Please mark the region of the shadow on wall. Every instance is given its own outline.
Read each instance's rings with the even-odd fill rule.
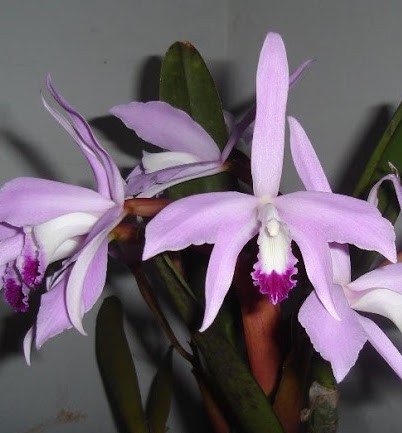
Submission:
[[[0,139],[2,139],[8,144],[13,151],[17,151],[23,160],[27,162],[35,171],[39,177],[56,180],[60,180],[60,174],[53,170],[53,165],[50,160],[47,159],[44,154],[40,154],[38,150],[40,147],[23,137],[17,132],[10,127],[5,127],[0,130]]]
[[[344,165],[339,177],[340,181],[335,190],[344,194],[352,194],[353,191],[367,163],[390,121],[393,113],[391,106],[383,104],[372,108],[365,117],[366,119],[365,126],[361,131],[360,136],[356,137],[350,145],[349,148],[354,150],[350,157],[348,164]]]

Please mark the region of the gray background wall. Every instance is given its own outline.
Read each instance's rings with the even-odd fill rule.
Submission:
[[[41,106],[39,92],[46,74],[51,73],[55,84],[65,97],[89,119],[100,119],[115,104],[155,97],[157,90],[158,59],[173,41],[187,39],[201,51],[211,68],[222,94],[225,107],[237,111],[253,98],[255,70],[260,48],[266,32],[274,29],[282,34],[287,46],[290,65],[294,68],[305,59],[313,57],[317,60],[292,94],[288,112],[301,120],[314,144],[334,188],[349,185],[344,171],[359,165],[358,151],[376,142],[390,114],[402,97],[402,57],[400,53],[402,5],[397,1],[337,1],[315,0],[274,2],[270,1],[211,0],[129,1],[18,1],[2,0],[0,19],[0,169],[0,183],[19,176],[45,177],[86,186],[93,185],[87,165],[68,137]],[[13,315],[5,303],[0,302],[0,431],[14,433],[94,431],[92,432],[116,432],[99,377],[94,354],[94,323],[98,306],[84,319],[88,337],[83,337],[74,330],[65,333],[46,344],[34,357],[32,367],[25,366],[19,339],[27,325],[27,318]],[[400,431],[401,382],[370,347],[365,349],[356,366],[342,385],[340,432]],[[125,299],[132,326],[127,327],[140,374],[141,385],[145,394],[149,379],[166,348],[166,343],[158,340],[155,326],[126,271],[111,269],[109,285]],[[173,432],[206,432],[196,388],[187,366],[175,359],[176,395],[169,423]],[[94,124],[110,125],[106,134],[99,131],[98,136],[121,167],[132,167],[137,159],[130,149],[131,135],[124,135],[122,143],[113,142],[117,137],[113,122],[103,120]],[[283,191],[297,188],[299,184],[287,158]],[[402,340],[395,331],[389,331],[401,349]],[[78,421],[67,423],[67,412]],[[183,410],[184,400],[195,410]]]

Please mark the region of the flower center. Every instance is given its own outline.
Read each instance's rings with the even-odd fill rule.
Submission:
[[[291,249],[291,239],[288,228],[285,223],[281,221],[277,211],[273,204],[267,202],[260,210],[258,216],[261,226],[257,242],[259,247],[258,260],[251,275],[254,281],[254,285],[259,287],[260,293],[266,295],[271,303],[275,304],[287,298],[289,291],[297,284],[292,278],[297,272],[296,264],[297,260],[293,255]]]

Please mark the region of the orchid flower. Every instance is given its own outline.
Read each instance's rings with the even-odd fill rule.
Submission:
[[[391,264],[371,271],[351,282],[351,267],[348,249],[343,245],[331,244],[330,249],[333,267],[334,283],[332,289],[332,296],[340,321],[333,318],[323,305],[314,291],[310,294],[300,309],[299,320],[309,336],[315,349],[327,360],[331,363],[335,378],[338,382],[342,381],[356,361],[359,353],[365,343],[369,341],[402,379],[402,356],[379,327],[371,320],[359,314],[359,311],[379,314],[392,320],[402,333],[402,263]],[[295,119],[290,119],[291,147],[298,172],[307,190],[331,192],[330,187],[309,139],[300,125]],[[400,204],[402,201],[402,190],[398,177],[393,173],[378,181],[370,193],[371,200],[376,206],[378,189],[383,181],[388,180],[393,181]]]
[[[251,108],[237,124],[227,113],[225,117],[230,134],[226,145],[222,152],[209,134],[185,112],[164,102],[155,101],[145,103],[133,102],[113,107],[110,112],[121,120],[128,128],[133,129],[141,139],[167,150],[166,152],[153,153],[143,152],[143,157],[140,165],[136,167],[128,177],[126,195],[131,195],[139,197],[151,197],[174,185],[196,178],[213,175],[226,170],[225,163],[231,151],[242,135],[246,134],[250,135],[248,128],[255,118],[255,107]],[[307,60],[295,70],[289,79],[289,88],[295,84],[312,61]]]
[[[325,192],[305,191],[278,196],[283,161],[286,105],[289,85],[289,77],[286,53],[282,39],[278,34],[268,33],[261,52],[256,76],[256,115],[251,154],[251,168],[253,180],[254,196],[238,192],[219,192],[196,195],[179,200],[168,206],[149,222],[146,228],[146,239],[143,258],[147,259],[163,251],[184,249],[191,244],[199,245],[205,243],[215,244],[212,251],[206,276],[205,291],[206,308],[201,330],[205,330],[214,320],[231,285],[237,258],[245,244],[258,234],[259,252],[252,276],[255,286],[273,303],[282,302],[296,283],[293,278],[297,271],[295,266],[297,261],[292,253],[291,240],[297,243],[303,257],[307,273],[322,303],[332,315],[338,318],[330,290],[333,277],[328,242],[353,243],[361,248],[377,250],[392,261],[396,261],[395,235],[391,224],[383,218],[375,207],[362,200]]]
[[[48,291],[42,296],[36,324],[26,337],[25,350],[28,362],[31,341],[35,336],[37,349],[49,338],[74,325],[83,334],[82,315],[92,307],[100,295],[105,283],[108,246],[110,232],[124,218],[124,191],[125,183],[112,159],[96,140],[87,122],[56,92],[49,78],[46,86],[56,102],[65,113],[65,118],[43,99],[46,108],[74,139],[91,167],[97,182],[97,191],[49,180],[33,178],[18,178],[6,183],[0,191],[0,259],[5,297],[16,311],[27,311],[29,292],[37,287],[42,282],[48,265],[61,259],[62,267],[57,278],[48,285]]]

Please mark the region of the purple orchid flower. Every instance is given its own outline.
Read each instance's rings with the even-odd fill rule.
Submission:
[[[305,191],[278,196],[283,161],[286,105],[289,86],[289,77],[286,53],[282,39],[278,34],[268,33],[261,52],[257,72],[256,85],[256,115],[251,154],[251,167],[253,180],[254,196],[237,192],[221,192],[196,195],[174,202],[157,215],[146,227],[146,240],[143,258],[147,259],[163,251],[184,249],[191,244],[199,245],[205,243],[215,244],[212,251],[206,277],[206,308],[201,330],[205,330],[214,320],[231,285],[237,258],[245,244],[258,233],[259,252],[252,276],[255,285],[273,304],[282,301],[296,284],[293,278],[297,271],[295,266],[297,261],[292,253],[291,244],[292,240],[297,243],[303,256],[307,273],[322,303],[332,315],[338,318],[331,294],[333,276],[328,242],[353,243],[361,248],[377,250],[392,261],[396,261],[395,235],[391,224],[383,218],[375,207],[361,200],[327,192]]]
[[[27,335],[24,346],[28,363],[31,342],[35,337],[37,349],[49,338],[74,325],[83,335],[82,317],[93,305],[100,295],[105,283],[109,235],[111,231],[124,217],[124,193],[125,183],[112,159],[96,140],[87,122],[56,92],[49,78],[46,86],[56,102],[65,113],[65,118],[43,99],[45,107],[73,138],[88,161],[97,181],[97,191],[53,181],[34,178],[18,178],[6,183],[0,191],[0,246],[0,263],[6,299],[16,311],[27,311],[29,292],[37,287],[43,281],[46,269],[53,262],[62,261],[61,271],[47,285],[48,292],[42,295],[36,325]]]
[[[226,170],[225,163],[231,151],[242,135],[250,133],[248,128],[255,118],[255,106],[250,109],[239,122],[235,123],[231,117],[226,114],[227,125],[230,133],[228,141],[222,152],[209,134],[185,112],[164,102],[155,101],[145,103],[133,102],[113,107],[110,112],[121,120],[129,128],[134,130],[139,137],[148,142],[167,150],[167,152],[152,153],[144,152],[141,164],[134,169],[127,179],[126,195],[131,195],[139,197],[151,197],[174,185],[196,178],[213,175]],[[289,88],[293,87],[299,79],[312,60],[307,60],[295,70],[289,79]]]
[[[299,320],[309,336],[315,349],[331,364],[337,382],[342,381],[356,361],[359,353],[368,340],[402,379],[402,356],[381,329],[371,320],[359,314],[359,311],[379,314],[390,319],[402,331],[402,263],[391,264],[374,270],[365,274],[353,281],[351,279],[351,267],[348,249],[345,245],[331,244],[330,249],[332,260],[334,280],[332,295],[339,320],[334,319],[323,306],[315,292],[310,294],[300,309]],[[307,190],[331,192],[329,184],[307,135],[294,118],[290,120],[291,148],[297,170]],[[376,205],[378,189],[383,181],[388,180],[393,182],[400,204],[402,203],[402,189],[397,174],[389,174],[375,184],[370,194],[370,201]]]

